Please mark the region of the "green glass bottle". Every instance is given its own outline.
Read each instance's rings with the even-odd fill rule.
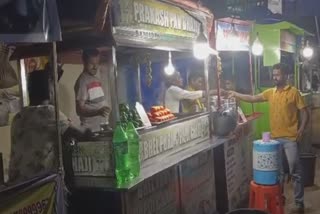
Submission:
[[[130,175],[129,156],[128,143],[128,139],[127,135],[122,127],[120,122],[118,122],[116,127],[114,131],[113,138],[112,142],[113,142],[114,157],[115,163],[115,169],[118,186],[129,181],[130,179]]]
[[[126,132],[128,139],[129,157],[130,173],[133,178],[135,178],[139,176],[140,172],[140,152],[139,135],[135,128],[135,127],[132,121],[129,121],[127,127]]]

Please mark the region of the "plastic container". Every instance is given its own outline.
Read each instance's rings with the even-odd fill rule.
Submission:
[[[268,212],[260,210],[254,209],[239,209],[226,213],[229,214],[269,214]]]
[[[265,142],[261,140],[256,140],[258,141],[254,141],[253,148],[253,178],[255,183],[262,185],[274,185],[279,182],[280,170],[280,144],[278,141],[270,140],[269,142]]]
[[[316,156],[313,154],[307,153],[303,153],[305,154],[301,154],[300,157],[302,168],[302,173],[304,185],[305,187],[309,187],[314,185],[315,173],[316,160]]]

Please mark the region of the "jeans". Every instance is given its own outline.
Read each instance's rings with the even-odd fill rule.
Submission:
[[[289,173],[293,181],[294,189],[294,195],[295,203],[298,204],[303,204],[304,202],[304,185],[302,179],[302,168],[300,160],[299,152],[298,147],[298,143],[292,141],[288,139],[282,138],[276,139],[276,140],[281,143],[282,149],[282,150],[281,154],[285,154],[285,157],[280,158],[282,159],[281,163],[284,163],[283,158],[286,158],[289,168]],[[284,164],[280,164],[280,170],[281,176],[280,181],[283,186],[284,182]]]

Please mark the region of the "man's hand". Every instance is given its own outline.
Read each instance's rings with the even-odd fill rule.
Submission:
[[[297,133],[296,143],[297,141],[298,143],[302,140],[304,132],[304,131],[305,130],[300,128]]]
[[[228,97],[229,98],[236,98],[236,94],[238,94],[234,91],[227,91]]]
[[[104,117],[108,117],[111,110],[109,107],[106,106],[99,109],[99,115],[103,116]]]

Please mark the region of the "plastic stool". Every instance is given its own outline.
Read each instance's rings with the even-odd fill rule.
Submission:
[[[251,181],[250,188],[250,202],[249,207],[251,208],[263,210],[267,211],[271,214],[284,214],[284,210],[282,198],[281,184],[277,185],[267,186],[257,184],[253,181]]]

